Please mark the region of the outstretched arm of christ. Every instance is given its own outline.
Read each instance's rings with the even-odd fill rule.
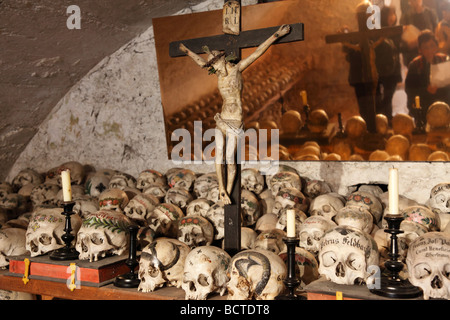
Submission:
[[[249,66],[266,52],[266,51],[276,40],[285,35],[289,33],[291,29],[289,25],[282,25],[278,30],[277,32],[276,32],[264,42],[260,45],[258,47],[252,54],[238,63],[240,72],[244,71]]]
[[[187,48],[184,44],[181,43],[179,47],[179,49],[194,60],[199,66],[203,68],[206,65],[207,61],[206,61],[201,57]]]

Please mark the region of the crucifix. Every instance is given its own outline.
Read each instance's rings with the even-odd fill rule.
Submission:
[[[362,77],[361,82],[367,86],[367,91],[369,95],[369,99],[364,107],[360,106],[360,112],[366,122],[369,133],[376,133],[376,127],[375,123],[376,113],[376,94],[378,83],[378,74],[375,63],[375,48],[387,37],[392,37],[403,33],[403,26],[387,27],[372,30],[368,28],[368,20],[370,16],[367,12],[370,7],[368,3],[363,3],[358,6],[357,11],[357,15],[359,28],[359,32],[350,32],[328,35],[325,38],[327,44],[342,42],[348,49],[360,52],[361,57]],[[366,108],[362,111],[361,108]]]
[[[236,158],[240,138],[243,134],[242,103],[241,95],[242,89],[242,72],[261,56],[274,42],[283,43],[303,40],[303,24],[286,25],[276,27],[240,32],[241,10],[240,1],[228,0],[224,3],[223,16],[223,35],[178,41],[170,43],[169,53],[171,57],[188,56],[201,67],[205,69],[211,74],[215,74],[218,79],[218,87],[223,100],[222,111],[215,116],[216,123],[215,138],[216,147],[215,156],[215,165],[219,183],[219,198],[225,205],[225,228],[224,249],[233,255],[240,251],[241,205],[241,192],[240,159]],[[241,59],[241,48],[257,47],[254,53],[245,59]],[[209,57],[205,61],[199,54],[207,53]]]

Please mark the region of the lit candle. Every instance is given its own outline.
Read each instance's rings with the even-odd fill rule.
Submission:
[[[296,210],[288,209],[286,213],[287,217],[287,223],[286,221],[287,229],[287,237],[292,238],[296,237],[295,232],[295,211]]]
[[[71,181],[70,176],[70,170],[66,170],[61,172],[61,176],[63,193],[63,200],[66,202],[72,201]]]
[[[392,215],[398,215],[399,213],[399,203],[398,205],[399,197],[398,186],[399,182],[398,175],[398,170],[395,168],[390,168],[389,171],[389,183],[388,187],[389,197],[389,213]]]
[[[303,105],[305,105],[306,107],[307,103],[307,94],[305,90],[302,90],[300,93],[300,94],[302,98]]]
[[[420,98],[421,97],[417,96],[415,98],[415,106],[418,110],[419,109],[421,108],[420,103]]]

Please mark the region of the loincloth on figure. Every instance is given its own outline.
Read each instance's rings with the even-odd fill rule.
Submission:
[[[224,134],[232,134],[236,136],[243,134],[243,121],[239,120],[231,119],[226,119],[222,118],[221,114],[217,113],[214,118],[216,122],[216,127]]]

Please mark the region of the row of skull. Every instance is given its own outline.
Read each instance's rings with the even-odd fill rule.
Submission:
[[[367,193],[371,194],[375,193],[379,199],[383,197],[382,191],[378,190],[367,192],[362,187],[357,191],[360,193],[354,193],[346,198],[332,193],[330,188],[324,181],[309,181],[305,183],[292,168],[283,167],[280,173],[270,177],[262,177],[255,169],[247,169],[242,171],[242,180],[243,192],[250,192],[248,197],[253,196],[259,198],[255,201],[252,197],[254,203],[249,207],[255,207],[256,203],[260,203],[259,218],[255,219],[257,225],[248,224],[251,228],[243,227],[242,240],[250,245],[243,245],[243,248],[253,248],[270,250],[277,254],[282,250],[283,246],[281,239],[283,233],[275,232],[269,232],[273,229],[277,229],[277,225],[272,223],[276,220],[272,217],[282,218],[288,208],[294,208],[297,212],[301,223],[296,230],[309,229],[305,226],[329,225],[325,231],[319,231],[322,236],[318,236],[317,230],[311,232],[316,234],[309,238],[309,241],[317,237],[316,246],[324,243],[332,245],[333,241],[323,241],[323,235],[328,232],[330,227],[350,225],[363,229],[360,221],[356,225],[351,221],[355,215],[349,204],[344,202],[355,201],[354,206],[364,204],[364,207],[359,207],[356,215],[360,216],[364,216],[365,226],[382,222],[383,209],[383,205],[376,205],[373,210],[369,205],[376,198],[371,198]],[[167,213],[171,211],[172,221],[177,220],[178,232],[182,224],[193,226],[195,225],[194,220],[204,220],[207,222],[212,222],[208,218],[202,217],[214,206],[224,208],[213,198],[206,201],[210,208],[205,211],[200,204],[202,201],[205,206],[204,198],[198,196],[195,190],[203,191],[206,196],[212,188],[207,184],[203,185],[202,188],[194,187],[196,182],[204,180],[215,185],[216,181],[213,174],[205,174],[198,177],[194,176],[189,182],[184,181],[185,186],[189,185],[188,190],[192,190],[191,198],[184,203],[184,207],[167,202],[165,197],[158,197],[154,194],[136,198],[138,195],[143,196],[144,192],[132,194],[130,190],[126,190],[128,185],[121,190],[122,201],[114,201],[114,196],[108,195],[107,193],[111,191],[118,192],[118,188],[108,189],[104,190],[107,196],[97,198],[104,206],[100,211],[91,212],[84,217],[79,222],[75,221],[75,226],[79,225],[86,228],[94,226],[95,231],[99,231],[98,226],[104,223],[110,227],[105,230],[114,229],[114,225],[119,225],[124,221],[139,221],[139,217],[132,218],[130,217],[137,212],[119,215],[120,218],[111,218],[115,215],[113,212],[117,207],[123,210],[135,199],[140,205],[145,201],[139,198],[151,199],[149,201],[153,208],[159,207],[163,213],[161,216],[167,217]],[[122,238],[119,242],[123,245],[110,246],[114,243],[109,243],[110,247],[104,249],[96,252],[89,248],[90,244],[95,244],[104,245],[107,239],[115,239],[110,234],[102,238],[98,233],[92,235],[90,242],[81,240],[87,238],[83,236],[78,237],[77,246],[80,242],[78,249],[80,252],[85,254],[87,258],[95,260],[108,254],[121,254],[127,251],[127,240],[124,232],[115,240]],[[429,212],[423,215],[424,208],[416,209],[405,222],[411,221],[413,226],[423,232],[413,236],[411,240],[428,231],[439,230],[438,225],[439,218],[434,217],[434,222]],[[163,189],[171,190],[171,189],[180,187],[175,187],[176,183],[182,180],[180,171],[185,171],[190,173],[189,170],[174,169],[170,171],[164,176],[156,172],[152,172],[153,182],[149,184],[154,187],[158,185]],[[441,184],[433,188],[430,198],[430,204],[432,199],[436,202],[443,205],[442,210],[446,208],[445,198],[441,195],[448,191],[447,184]],[[56,209],[55,214],[58,218],[44,219],[45,215],[42,210],[37,210],[40,214],[35,214],[39,219],[32,219],[31,230],[42,230],[38,223],[47,220],[56,220],[61,219],[60,209]],[[220,239],[216,227],[214,223],[209,223],[210,227],[205,229],[209,229],[209,241],[203,240],[189,244],[191,249],[205,244],[210,245],[214,239],[211,234]],[[140,229],[149,231],[150,235],[147,239],[150,244],[155,237],[162,236],[168,236],[176,238],[179,234],[170,233],[166,234],[159,224],[159,230],[156,234],[154,229],[150,228],[150,223],[143,223],[147,228]],[[323,257],[314,249],[309,248],[309,252],[314,254],[320,263],[324,258],[326,262],[318,264],[324,268],[331,265],[331,261],[337,260],[331,252]],[[320,207],[322,212],[314,205],[326,195],[339,200],[327,201],[334,204],[323,205]],[[336,270],[342,270],[344,265],[349,265],[350,270],[354,265],[336,263],[335,268],[329,268],[331,273],[340,274]],[[186,234],[189,234],[188,238],[195,238],[190,235],[196,234],[193,229],[192,231],[183,235],[184,237],[179,238],[183,243],[187,239]],[[308,237],[301,233],[300,238],[304,248],[308,242]],[[257,236],[266,243],[255,246],[253,241],[248,239],[256,239]],[[40,237],[39,243],[47,243],[50,237]],[[154,177],[159,177],[160,181],[169,181],[169,183],[153,183],[158,180]],[[332,215],[329,210],[332,206],[335,212],[334,216],[329,217],[327,214]],[[367,210],[374,219],[367,219]],[[159,200],[164,198],[167,203],[159,203]],[[193,209],[198,210],[198,214],[191,214]],[[131,195],[129,200],[123,195]],[[366,278],[361,276],[356,278],[364,280]],[[444,212],[440,211],[438,216],[442,216]],[[169,175],[178,172],[178,175],[173,176]],[[311,216],[309,217],[305,214],[305,210]],[[263,220],[270,221],[264,225]],[[283,229],[284,227],[279,224],[278,228]],[[30,244],[28,248],[36,248]],[[411,200],[405,202],[411,205]],[[327,274],[322,269],[321,274]],[[264,182],[266,183],[268,187],[266,190]],[[126,228],[122,224],[122,231]],[[370,232],[369,228],[363,232]],[[115,222],[110,224],[109,219]],[[298,192],[303,189],[303,194]],[[307,193],[308,197],[302,195]],[[328,245],[322,246],[326,249]],[[360,194],[365,191],[367,194]],[[121,230],[119,227],[114,230]],[[243,223],[247,220],[243,218]],[[278,237],[273,235],[278,233]],[[97,172],[94,176],[99,175]],[[89,219],[85,218],[89,215]],[[429,223],[428,227],[425,223]],[[246,234],[250,234],[249,238]],[[205,179],[198,179],[201,177]],[[204,239],[208,238],[203,236]],[[289,201],[285,203],[281,202]]]

